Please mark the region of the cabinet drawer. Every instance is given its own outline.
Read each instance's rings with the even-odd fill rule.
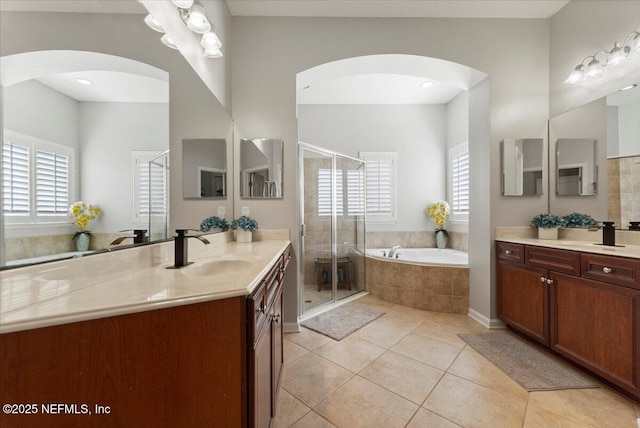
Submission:
[[[498,259],[524,263],[524,245],[511,243],[501,242],[496,242],[497,253]]]
[[[592,254],[582,253],[581,260],[582,276],[588,278],[598,280],[609,283],[640,289],[640,260],[627,258]]]
[[[257,290],[248,300],[248,337],[249,343],[254,344],[257,338],[268,317],[267,288],[263,279]]]
[[[527,246],[525,250],[525,264],[550,270],[575,275],[580,275],[580,253],[572,251],[562,250],[532,246]]]

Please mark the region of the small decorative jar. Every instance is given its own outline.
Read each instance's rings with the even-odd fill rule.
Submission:
[[[443,249],[447,248],[448,237],[448,233],[446,230],[442,229],[436,229],[435,235],[436,237],[436,247],[439,249]]]
[[[252,231],[246,231],[241,229],[237,229],[236,232],[236,242],[243,243],[248,243],[252,242]]]

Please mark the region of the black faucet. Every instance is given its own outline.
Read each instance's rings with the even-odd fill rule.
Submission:
[[[111,242],[110,245],[117,245],[126,239],[131,238],[133,239],[133,243],[136,244],[146,243],[147,239],[146,235],[147,231],[146,229],[132,229],[134,230],[128,229],[130,230],[123,230],[119,231],[119,233],[132,231],[134,234],[134,236],[126,236],[120,237]]]
[[[187,235],[186,233],[189,231],[195,231],[200,232],[196,229],[176,229],[176,235],[174,239],[175,244],[174,261],[174,265],[167,268],[171,269],[177,269],[181,268],[190,264],[188,260],[188,238],[195,238],[199,240],[205,244],[209,244],[208,240],[200,236],[194,235]]]
[[[605,221],[602,228],[603,232],[603,245],[608,246],[615,246],[615,231],[614,222]]]

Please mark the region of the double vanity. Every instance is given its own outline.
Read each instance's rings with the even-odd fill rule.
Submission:
[[[640,245],[636,243],[613,247],[593,244],[600,236],[593,235],[594,240],[544,240],[512,235],[496,237],[498,315],[508,326],[597,376],[621,392],[640,402]]]
[[[16,404],[16,414],[0,414],[0,426],[45,426],[49,427],[134,426],[174,427],[179,426],[268,426],[272,421],[283,362],[282,291],[283,278],[291,259],[291,248],[287,231],[275,231],[252,243],[235,243],[230,232],[207,236],[210,246],[190,239],[190,265],[180,269],[166,269],[173,264],[173,242],[169,242],[2,272],[0,329],[0,393],[3,403]]]

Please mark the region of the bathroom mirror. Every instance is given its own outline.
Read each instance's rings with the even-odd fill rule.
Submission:
[[[598,168],[597,157],[597,140],[588,138],[561,138],[556,141],[556,194],[559,196],[592,196],[597,194],[598,190],[598,181],[597,172]]]
[[[538,138],[534,139],[511,139],[507,138],[501,142],[502,187],[502,194],[506,196],[539,196],[544,194],[543,181],[543,176],[544,172],[543,167],[543,139]]]
[[[182,144],[182,154],[183,168],[182,172],[183,184],[183,198],[188,199],[226,199],[227,193],[226,139],[183,139]]]
[[[283,197],[282,179],[283,175],[283,141],[279,139],[261,139],[240,139],[240,197],[245,199],[249,198],[264,199],[277,199]]]

